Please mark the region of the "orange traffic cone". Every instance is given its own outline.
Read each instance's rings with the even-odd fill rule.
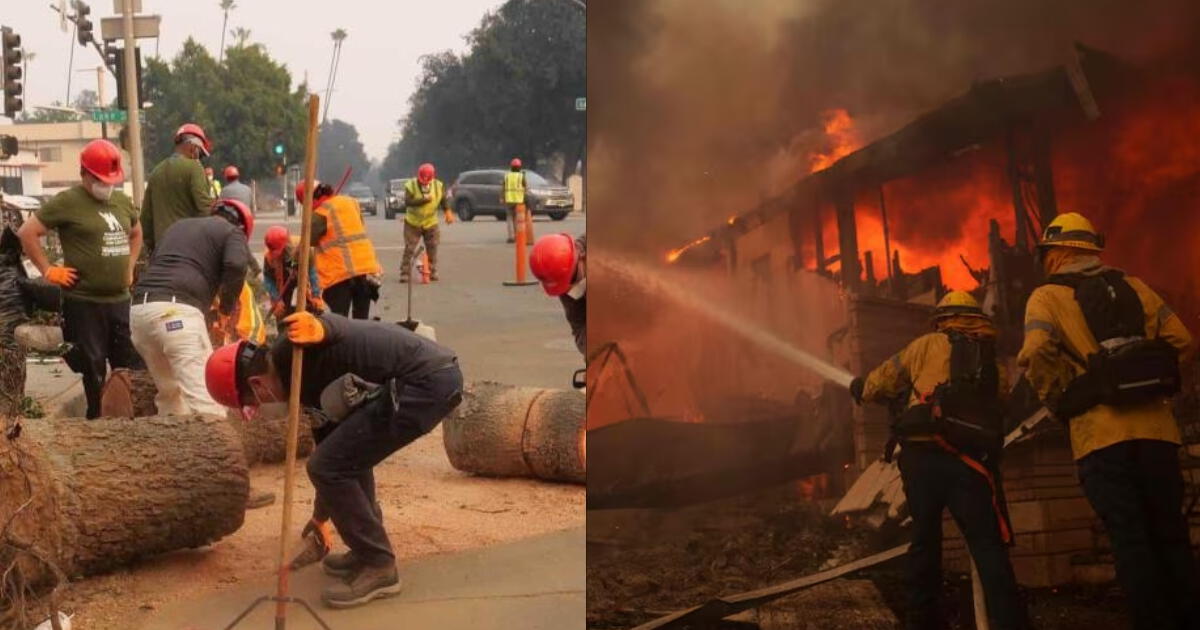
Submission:
[[[421,254],[421,260],[419,264],[421,275],[421,284],[429,284],[431,271],[427,251],[423,250]]]
[[[533,227],[532,213],[527,211],[524,212],[525,218],[526,246],[533,246],[535,239]]]
[[[518,204],[515,210],[516,214],[515,221],[516,225],[515,234],[515,267],[516,281],[504,281],[504,286],[525,286],[537,284],[537,281],[526,281],[526,248],[532,233],[531,225],[528,221],[528,217],[524,204]]]

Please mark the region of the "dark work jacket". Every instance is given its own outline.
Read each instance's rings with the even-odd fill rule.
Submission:
[[[140,303],[141,295],[146,292],[176,296],[181,301],[207,313],[219,291],[221,311],[227,315],[238,303],[251,258],[244,232],[224,218],[209,216],[177,220],[166,230],[153,252],[147,266],[133,289],[134,304]]]
[[[586,292],[585,295],[577,300],[566,295],[560,296],[560,300],[563,306],[566,318],[570,325],[576,346],[580,353],[586,355]]]
[[[321,393],[327,385],[347,373],[354,374],[371,383],[383,384],[393,378],[411,382],[457,362],[453,351],[416,334],[397,324],[366,320],[353,320],[328,312],[319,316],[327,333],[322,343],[305,347],[301,393],[301,404],[319,408]],[[293,344],[282,334],[271,347],[271,357],[286,390],[290,387]]]

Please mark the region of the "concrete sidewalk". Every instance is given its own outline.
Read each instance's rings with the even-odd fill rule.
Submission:
[[[400,567],[406,590],[393,598],[378,600],[360,608],[334,611],[320,604],[320,591],[331,580],[316,566],[306,568],[291,578],[291,594],[307,601],[333,630],[391,630],[397,628],[423,628],[488,630],[492,629],[555,630],[583,629],[585,616],[585,533],[582,527],[511,543],[443,556],[428,557]],[[258,596],[275,593],[274,579],[265,580],[199,600],[185,602],[167,607],[142,626],[142,630],[222,630]],[[248,629],[273,627],[274,604],[262,604],[236,627]],[[287,628],[297,630],[319,630],[320,626],[299,606],[289,607]]]

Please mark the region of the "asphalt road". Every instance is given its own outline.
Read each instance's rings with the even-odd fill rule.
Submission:
[[[573,371],[585,365],[574,344],[560,304],[536,286],[517,287],[503,286],[503,282],[515,279],[515,253],[513,245],[506,244],[505,225],[494,219],[487,217],[443,226],[439,257],[439,282],[412,286],[412,317],[436,328],[438,341],[457,351],[467,380],[492,380],[517,385],[570,388]],[[385,271],[380,301],[372,307],[372,315],[396,322],[407,318],[408,286],[398,282],[403,246],[403,218],[388,221],[381,216],[366,217],[367,229]],[[582,213],[574,213],[562,222],[538,216],[534,223],[535,237],[557,232],[581,234],[586,226]],[[282,224],[298,234],[299,220],[278,214],[259,216],[251,248],[260,259],[263,250],[262,235],[271,225]]]

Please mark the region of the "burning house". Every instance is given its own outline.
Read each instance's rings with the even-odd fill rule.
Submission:
[[[1176,59],[1147,68],[1130,66],[1100,51],[1076,45],[1064,64],[1037,73],[976,82],[970,89],[891,134],[860,147],[845,147],[849,118],[831,114],[825,128],[836,148],[813,159],[813,171],[780,195],[734,217],[665,255],[666,262],[679,267],[722,270],[738,282],[755,287],[780,304],[801,300],[799,286],[815,275],[838,285],[846,323],[827,338],[828,359],[862,375],[928,329],[933,303],[950,288],[973,291],[1001,329],[1001,351],[1012,360],[1021,342],[1025,301],[1040,279],[1033,251],[1043,227],[1061,211],[1082,211],[1110,236],[1106,262],[1146,279],[1179,312],[1194,333],[1200,328],[1200,287],[1192,270],[1200,267],[1200,149],[1200,81],[1194,59]],[[1013,562],[1021,582],[1036,587],[1112,576],[1103,530],[1080,490],[1064,431],[1052,420],[1032,426],[1045,415],[1027,390],[1017,387],[1017,418],[1032,417],[1007,452],[1004,469],[1010,510],[1016,534]],[[850,490],[839,509],[846,514],[876,511],[898,517],[903,511],[881,504],[902,501],[897,476],[878,463],[890,430],[887,411],[869,407],[853,409],[843,466],[826,469],[827,475],[847,474],[830,491]],[[1193,385],[1175,406],[1189,444],[1199,442]],[[966,571],[968,561],[961,538],[948,535],[946,564]],[[1200,480],[1194,468],[1186,473],[1192,482]]]

